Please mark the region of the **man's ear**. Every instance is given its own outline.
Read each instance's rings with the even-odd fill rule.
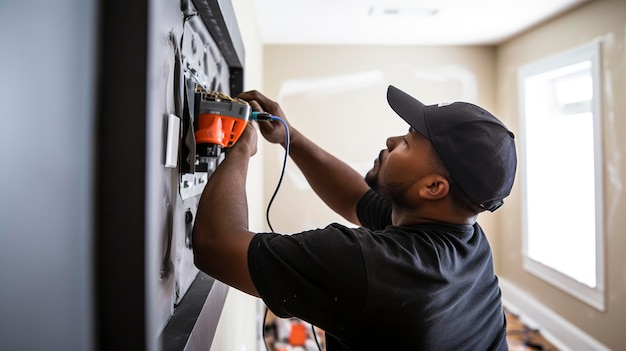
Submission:
[[[433,174],[424,178],[422,185],[419,190],[420,197],[430,200],[438,200],[443,198],[449,193],[450,185],[447,179],[437,174]]]

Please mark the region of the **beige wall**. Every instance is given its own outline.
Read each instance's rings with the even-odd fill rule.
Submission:
[[[520,36],[500,46],[497,51],[497,72],[498,110],[501,114],[510,116],[516,121],[512,127],[517,128],[518,113],[517,88],[517,70],[522,65],[598,39],[602,41],[603,106],[604,188],[606,267],[606,312],[601,312],[580,301],[526,272],[522,267],[521,210],[521,202],[519,181],[508,204],[503,210],[502,236],[499,240],[499,275],[569,322],[609,348],[617,350],[626,348],[626,334],[623,327],[626,322],[626,212],[626,197],[623,190],[626,179],[626,168],[625,162],[626,140],[623,135],[626,131],[626,98],[626,59],[625,54],[626,0],[600,0],[589,4]],[[561,247],[554,247],[555,255],[561,250],[567,250],[567,242]],[[559,181],[546,174],[546,181]],[[574,221],[576,214],[571,214]]]

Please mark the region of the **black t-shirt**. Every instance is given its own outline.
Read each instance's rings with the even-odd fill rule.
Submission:
[[[327,350],[507,350],[505,322],[497,279],[494,273],[490,247],[479,224],[465,226],[442,223],[433,223],[402,227],[390,225],[390,205],[381,197],[371,190],[360,200],[357,211],[363,228],[350,228],[337,224],[331,224],[325,228],[287,235],[265,233],[256,235],[249,246],[248,263],[253,282],[267,306],[279,317],[299,317],[327,331]]]

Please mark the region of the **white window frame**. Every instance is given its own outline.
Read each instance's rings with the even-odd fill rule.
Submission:
[[[602,113],[601,104],[602,100],[601,89],[601,78],[600,41],[595,41],[582,46],[520,67],[518,75],[519,108],[520,114],[521,148],[520,173],[522,192],[523,267],[527,271],[601,311],[605,311],[605,273],[604,260],[605,254],[604,239],[603,190]],[[595,246],[595,259],[596,287],[590,287],[560,272],[529,257],[528,250],[528,200],[527,195],[528,187],[526,177],[527,166],[526,153],[526,117],[525,112],[526,106],[525,82],[527,78],[582,62],[587,60],[591,61],[591,72],[593,83],[593,97],[591,101],[591,109],[593,116],[595,199]],[[567,250],[566,246],[558,249]]]

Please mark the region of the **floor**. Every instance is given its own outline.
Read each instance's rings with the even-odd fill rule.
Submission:
[[[544,351],[558,351],[559,349],[546,340],[540,333],[539,331],[531,329],[524,325],[517,316],[505,310],[507,318],[507,338],[510,351],[535,351],[539,350]]]
[[[534,330],[524,325],[517,316],[505,310],[507,321],[507,338],[509,347],[509,351],[559,351],[559,349],[549,342],[541,335],[540,331]],[[293,348],[289,346],[289,342],[274,344],[274,339],[273,335],[285,334],[278,339],[287,339],[288,331],[280,331],[286,328],[297,320],[284,320],[277,318],[269,311],[265,321],[267,335],[265,335],[267,344],[268,351],[291,351],[295,349],[309,349],[318,350],[316,343],[319,342],[323,345],[323,333],[319,329],[317,334],[320,339],[313,341],[313,333],[308,332],[307,347],[299,348]],[[322,345],[321,350],[325,349]]]

